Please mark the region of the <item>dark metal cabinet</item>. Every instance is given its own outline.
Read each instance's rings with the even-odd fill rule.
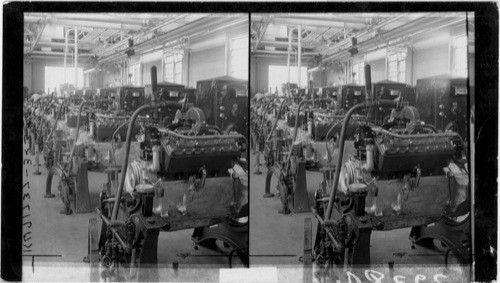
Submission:
[[[346,112],[355,105],[361,103],[365,100],[365,95],[366,93],[365,86],[358,85],[352,84],[343,85],[338,87],[337,103],[338,103],[339,110]]]
[[[145,91],[143,87],[124,86],[119,88],[117,97],[120,109],[128,113],[133,113],[136,109],[145,104]]]
[[[443,131],[448,130],[452,130],[458,133],[463,139],[467,139],[468,133],[467,110],[468,91],[467,82],[467,78],[455,78],[444,75],[442,76],[430,77],[417,80],[417,91],[416,106],[419,111],[421,119],[428,124],[432,124],[438,129]]]
[[[245,136],[248,136],[248,105],[249,101],[248,92],[248,81],[228,76],[222,76],[197,82],[196,107],[200,108],[204,113],[206,118],[207,124],[216,125],[224,131],[231,129]]]

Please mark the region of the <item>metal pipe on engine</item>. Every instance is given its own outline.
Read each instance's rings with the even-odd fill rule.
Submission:
[[[394,101],[386,100],[380,100],[370,103],[361,103],[354,106],[349,110],[345,116],[344,120],[342,125],[341,132],[339,139],[340,142],[339,147],[339,154],[337,162],[336,167],[333,184],[333,191],[330,198],[325,216],[327,219],[331,218],[331,214],[332,212],[338,186],[340,174],[340,169],[342,165],[343,154],[345,143],[345,139],[348,123],[351,116],[358,110],[367,108],[375,106],[379,107],[397,107],[399,103]]]
[[[123,193],[123,189],[128,165],[128,161],[130,152],[130,147],[132,139],[132,131],[136,120],[140,113],[144,111],[144,110],[153,109],[156,107],[169,107],[181,109],[182,108],[182,104],[178,102],[170,101],[166,101],[156,104],[153,103],[148,105],[144,105],[135,110],[130,120],[127,132],[127,137],[125,147],[125,158],[122,167],[121,172],[122,172],[121,176],[118,190],[116,196],[116,200],[114,204],[112,213],[111,220],[116,220],[117,218],[121,198]]]
[[[167,133],[170,135],[181,138],[187,140],[204,140],[213,139],[213,136],[203,136],[205,135],[199,136],[188,136],[180,134],[168,129],[158,129],[159,132]],[[219,139],[229,139],[246,138],[240,134],[225,134],[223,135],[217,135],[215,136]]]
[[[364,172],[370,173],[373,171],[374,167],[374,146],[370,144],[366,146],[366,161],[362,168]]]
[[[424,138],[445,137],[456,137],[460,139],[460,141],[464,142],[463,141],[461,137],[458,133],[453,132],[435,133],[428,134],[408,135],[402,135],[390,132],[381,128],[373,128],[372,130],[375,132],[384,134],[392,137],[401,139],[416,138]]]
[[[160,167],[160,148],[158,145],[154,145],[152,148],[153,156],[153,160],[152,164],[148,166],[148,171],[153,172],[151,173],[156,173],[159,171]]]
[[[96,208],[97,213],[106,225],[108,227],[109,227],[112,232],[118,241],[122,246],[125,250],[128,253],[131,249],[130,245],[124,240],[122,238],[120,234],[115,227],[116,226],[124,227],[125,225],[119,222],[107,219],[102,213],[100,209]]]

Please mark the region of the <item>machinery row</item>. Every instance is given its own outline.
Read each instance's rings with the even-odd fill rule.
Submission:
[[[470,261],[470,198],[468,151],[468,91],[466,79],[454,79],[446,77],[436,77],[418,80],[416,87],[389,81],[371,83],[371,68],[365,65],[365,86],[351,85],[317,88],[310,87],[307,92],[290,84],[284,86],[286,96],[266,96],[251,101],[251,131],[253,152],[256,156],[255,174],[261,174],[260,165],[266,165],[266,177],[264,198],[272,198],[276,192],[282,204],[280,213],[287,214],[291,213],[312,212],[317,220],[316,238],[307,250],[312,251],[312,257],[319,266],[370,264],[370,238],[372,231],[385,231],[411,227],[410,241],[423,245],[432,245],[436,239],[446,248],[446,261],[451,252],[463,263]],[[307,189],[306,169],[319,170],[323,175],[323,181],[314,189]],[[315,191],[312,204],[308,192]],[[271,184],[276,184],[276,190],[271,189]]]
[[[221,241],[230,257],[239,256],[243,262],[248,263],[248,198],[247,117],[248,105],[247,82],[229,77],[223,77],[198,82],[197,90],[169,82],[157,83],[156,67],[151,67],[152,86],[146,88],[130,86],[99,89],[95,91],[73,91],[71,96],[63,98],[48,96],[25,102],[25,131],[32,141],[36,163],[36,174],[40,174],[41,156],[48,171],[44,198],[54,198],[56,193],[63,201],[61,214],[96,212],[101,221],[100,229],[96,218],[90,220],[88,241],[89,249],[85,259],[95,268],[99,262],[102,267],[113,270],[122,266],[130,278],[141,275],[136,272],[141,265],[157,264],[158,233],[189,229],[194,229],[192,237],[193,243],[222,251],[217,245]],[[108,181],[102,186],[98,205],[92,205],[88,171],[106,174]],[[58,178],[57,189],[52,183]]]

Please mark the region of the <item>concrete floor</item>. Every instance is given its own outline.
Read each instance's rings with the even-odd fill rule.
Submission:
[[[255,155],[251,155],[250,164],[250,266],[276,266],[278,270],[278,282],[304,282],[301,258],[304,253],[304,218],[311,218],[313,225],[313,238],[314,242],[317,226],[317,221],[311,212],[285,215],[277,213],[281,207],[281,202],[277,196],[273,198],[263,198],[267,169],[260,165],[261,175],[254,175],[256,159]],[[405,276],[413,283],[413,276],[421,274],[429,278],[441,273],[446,274],[446,279],[437,278],[443,282],[468,282],[470,267],[453,264],[451,269],[444,268],[444,249],[429,249],[418,245],[413,248],[409,239],[410,228],[385,232],[373,231],[371,238],[371,267],[366,267],[380,272],[386,276],[390,274]],[[322,180],[322,174],[318,172],[307,171],[307,181],[309,204],[313,204],[314,192]],[[323,279],[327,282],[334,282],[336,278],[341,282],[356,282],[353,278],[346,281],[345,272],[338,276],[330,275]],[[271,183],[271,193],[277,193],[275,177]],[[324,272],[314,267],[313,272],[318,276]],[[394,261],[394,269],[388,269],[388,261]],[[364,273],[358,276],[364,283],[367,279],[363,279]],[[456,260],[450,258],[450,262],[456,262]],[[264,163],[262,155],[260,164]],[[316,277],[314,281],[321,281]],[[355,270],[362,273],[363,270]]]
[[[31,227],[27,224],[23,226],[23,232],[26,236],[27,241],[22,244],[30,245],[29,251],[23,251],[23,281],[89,281],[90,271],[89,264],[82,262],[83,257],[87,255],[87,239],[89,222],[89,218],[96,218],[100,229],[101,222],[96,212],[67,215],[59,214],[64,206],[59,196],[48,200],[44,198],[46,180],[48,171],[44,166],[40,166],[41,175],[34,175],[35,167],[28,164],[23,169],[23,182],[29,181],[29,187],[23,188],[23,193],[29,193],[31,197],[23,199],[23,206],[29,205],[29,210],[25,207],[23,223],[31,222]],[[219,268],[228,268],[228,257],[217,252],[201,247],[195,249],[191,237],[193,229],[180,231],[160,233],[158,253],[158,281],[191,281],[214,282],[218,281]],[[89,172],[89,186],[92,207],[96,207],[98,203],[99,193],[107,179],[105,174]],[[52,190],[57,196],[57,186],[58,178],[54,177]],[[177,271],[172,268],[172,262],[179,262],[179,267]],[[35,157],[28,155],[23,157],[29,159],[35,164]],[[237,258],[232,262],[237,266],[241,266],[241,262]],[[42,157],[39,164],[43,163]],[[37,255],[33,259],[32,255]],[[101,281],[105,280],[101,276]]]

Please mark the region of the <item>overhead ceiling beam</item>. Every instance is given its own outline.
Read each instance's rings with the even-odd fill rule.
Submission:
[[[37,30],[36,38],[32,45],[31,45],[29,53],[33,52],[33,51],[39,40],[41,35],[43,32],[47,24],[48,20],[48,18],[46,18],[43,23],[41,27]]]
[[[51,15],[53,19],[77,20],[98,22],[113,23],[118,23],[134,25],[138,25],[145,26],[149,20],[141,19],[135,19],[128,16],[122,16],[105,14],[73,13],[56,13]]]
[[[145,27],[141,24],[131,24],[113,23],[98,21],[73,20],[65,19],[51,19],[50,22],[53,25],[60,26],[77,27],[100,28],[104,28],[120,30],[139,30]]]
[[[367,20],[373,18],[372,16],[362,14],[350,17],[343,14],[320,13],[307,14],[294,13],[285,15],[288,17],[302,19],[314,19],[330,21],[341,22],[365,25]]]
[[[34,33],[25,26],[24,28],[24,32],[30,35],[34,35],[32,34]]]
[[[258,38],[254,46],[253,47],[253,51],[254,53],[257,49],[261,41],[264,34],[265,34],[271,20],[271,16],[270,15],[266,15],[263,19],[264,23],[263,22],[263,26],[261,25],[260,31],[258,35]]]
[[[289,44],[288,42],[280,41],[261,41],[262,46],[263,45],[267,45],[282,46],[288,46]],[[291,45],[296,46],[298,46],[298,42],[293,42],[292,40]]]
[[[65,43],[53,42],[41,42],[41,41],[37,43],[37,46],[54,47],[65,47]],[[71,48],[75,49],[74,48],[74,46],[72,42],[70,47],[70,45],[68,45],[68,49]],[[24,45],[25,46],[29,46],[30,44],[30,42],[26,42],[25,40]],[[83,48],[78,48],[81,49]]]
[[[143,42],[134,45],[134,49],[137,54],[152,47],[152,42],[159,42],[163,44],[185,38],[192,38],[201,36],[221,30],[227,30],[237,25],[248,23],[247,18],[243,17],[227,18],[216,18],[206,17],[189,23],[183,26],[169,31],[157,36],[158,37],[148,39]],[[125,57],[124,49],[115,49],[114,53],[101,59],[100,62],[119,60],[121,57]]]
[[[390,42],[401,38],[414,36],[418,34],[424,33],[441,29],[448,26],[463,22],[465,20],[454,18],[423,18],[421,19],[387,32],[379,36],[384,41],[384,45],[379,43],[380,39],[373,38],[358,44],[359,54],[370,51],[378,46],[387,47]],[[324,57],[323,61],[337,60],[340,58],[344,58],[349,56],[348,50],[342,49],[331,55]]]
[[[278,16],[272,18],[272,23],[291,25],[296,26],[300,25],[307,26],[314,26],[335,27],[357,29],[361,29],[367,26],[363,23],[349,23],[340,21],[332,20],[319,20],[316,18],[309,18],[305,17],[301,18],[293,18]]]
[[[64,56],[64,52],[53,52],[37,51],[33,51],[32,54],[35,55],[41,55],[58,56]],[[78,56],[80,57],[81,56],[89,57],[94,56],[94,54],[86,53],[80,54],[79,52]]]
[[[172,19],[169,19],[148,30],[146,33],[146,31],[136,35],[127,37],[122,39],[121,41],[109,47],[104,49],[101,54],[101,56],[105,56],[109,52],[113,50],[115,50],[126,44],[127,44],[129,39],[135,40],[154,31],[162,28],[170,24],[174,23],[178,20],[183,19],[187,17],[187,14],[182,14]],[[198,19],[197,19],[193,21],[200,20]]]
[[[325,53],[321,55],[329,55],[330,52],[336,52],[340,50],[344,46],[351,43],[352,38],[358,38],[362,36],[366,36],[368,34],[375,32],[379,29],[392,23],[398,20],[399,19],[404,17],[405,16],[401,15],[400,16],[389,19],[385,21],[374,26],[372,26],[367,30],[354,34],[348,37],[331,47],[327,48]]]
[[[283,55],[287,55],[288,53],[288,51],[284,51],[268,50],[258,50],[254,53],[257,55],[262,54],[268,54]],[[303,51],[302,56],[315,56],[319,54],[316,52],[304,52]],[[291,55],[296,55],[299,53],[295,52],[290,52]]]

